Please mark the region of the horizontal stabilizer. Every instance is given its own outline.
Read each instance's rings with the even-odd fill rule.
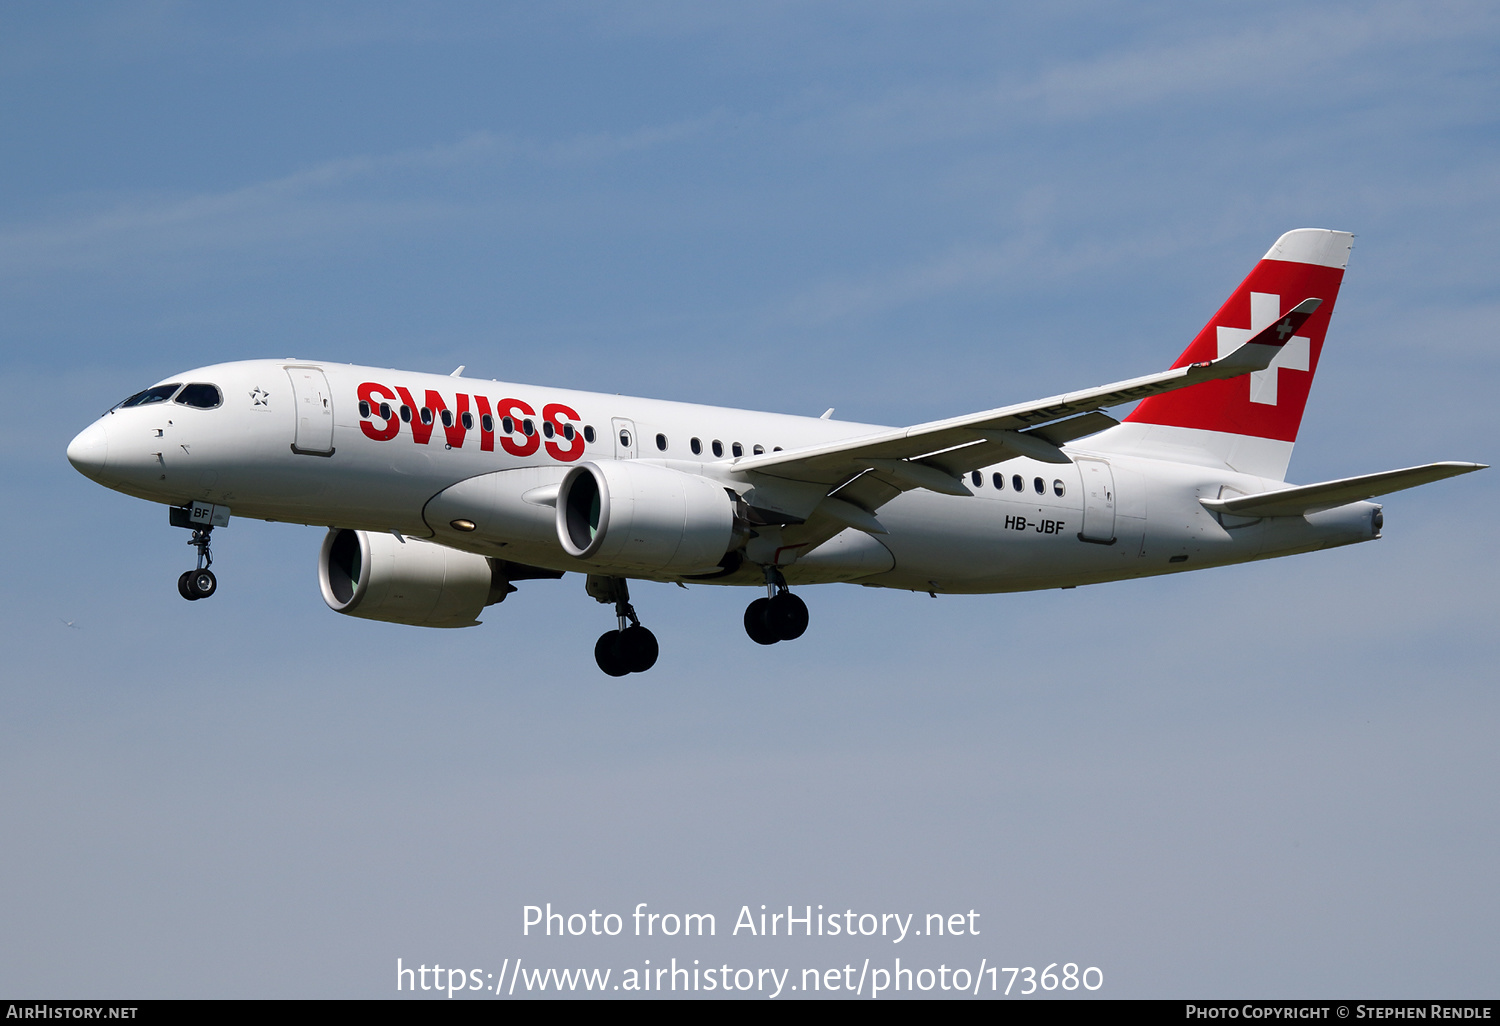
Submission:
[[[1301,516],[1486,468],[1483,464],[1456,462],[1441,462],[1426,465],[1348,478],[1251,495],[1220,499],[1199,499],[1200,503],[1211,512],[1244,517]]]

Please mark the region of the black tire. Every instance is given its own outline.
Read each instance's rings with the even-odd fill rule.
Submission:
[[[769,600],[765,615],[766,624],[779,640],[793,640],[800,637],[806,631],[809,621],[809,614],[806,604],[797,596],[789,592],[782,592]]]
[[[744,619],[745,629],[751,640],[761,645],[771,645],[780,640],[767,623],[766,612],[770,600],[766,598],[758,598],[750,603],[745,612]]]
[[[623,658],[623,662],[630,672],[645,672],[655,665],[659,655],[659,644],[653,633],[648,629],[639,625],[634,625],[619,633],[618,648]]]
[[[599,637],[595,649],[596,663],[603,672],[612,677],[621,677],[631,672],[624,662],[620,640],[621,631],[609,631]]]
[[[190,581],[195,571],[186,571],[179,576],[178,583],[179,592],[183,598],[190,601],[196,600],[199,596],[192,591]]]
[[[194,598],[208,598],[214,594],[217,586],[216,577],[210,570],[204,569],[190,572],[188,579],[188,587],[194,594]]]

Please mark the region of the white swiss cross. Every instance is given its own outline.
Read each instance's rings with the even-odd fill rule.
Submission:
[[[1250,373],[1250,402],[1277,406],[1279,373],[1280,369],[1310,371],[1310,338],[1303,336],[1294,336],[1283,345],[1266,370]],[[1236,349],[1256,334],[1272,324],[1281,316],[1279,295],[1254,292],[1250,294],[1251,322],[1249,329],[1218,326],[1217,331],[1218,356],[1221,358]]]

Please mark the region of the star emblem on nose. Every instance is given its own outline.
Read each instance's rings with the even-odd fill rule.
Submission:
[[[269,394],[258,387],[249,394],[254,406],[268,406]]]

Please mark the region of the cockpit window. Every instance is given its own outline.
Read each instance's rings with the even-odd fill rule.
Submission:
[[[149,405],[166,401],[181,387],[181,383],[168,383],[151,388],[135,394],[118,404],[114,409],[119,409]]]
[[[202,409],[211,409],[222,405],[222,396],[220,391],[215,385],[203,383],[190,383],[184,387],[175,399],[175,403]]]

